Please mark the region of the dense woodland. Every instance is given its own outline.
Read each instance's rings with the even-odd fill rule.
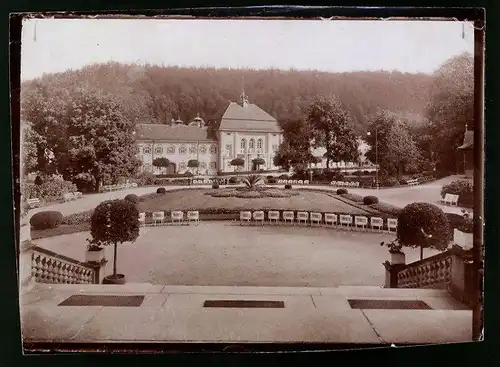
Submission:
[[[429,75],[382,71],[374,72],[330,73],[315,71],[250,70],[164,67],[154,66],[125,65],[117,63],[91,65],[79,70],[71,70],[64,73],[46,75],[38,79],[23,84],[23,92],[41,85],[51,89],[70,89],[77,85],[87,83],[93,87],[112,93],[120,100],[125,116],[132,121],[144,123],[166,123],[178,117],[187,122],[198,113],[207,121],[219,121],[230,101],[237,101],[243,87],[250,100],[281,121],[304,118],[314,97],[319,94],[334,94],[338,96],[353,117],[353,128],[359,133],[363,132],[367,123],[367,117],[381,108],[417,118],[423,116],[433,78]]]

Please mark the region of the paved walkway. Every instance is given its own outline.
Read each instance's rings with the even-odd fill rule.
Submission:
[[[472,312],[464,309],[444,291],[416,289],[385,289],[373,287],[304,288],[268,287],[196,287],[132,284],[120,286],[104,285],[57,285],[37,284],[33,290],[21,297],[21,312],[22,334],[25,342],[84,342],[88,343],[109,342],[290,342],[379,344],[440,343],[463,342],[471,341]],[[139,307],[57,306],[61,302],[73,294],[144,295],[144,301]],[[432,310],[351,309],[348,299],[422,300],[430,306]],[[284,308],[204,308],[205,300],[261,300],[284,301]]]
[[[394,239],[394,234],[351,231],[344,231],[339,229],[297,226],[241,226],[237,223],[227,222],[202,222],[197,226],[173,226],[141,228],[140,235],[136,242],[120,245],[118,251],[118,271],[126,275],[129,282],[145,282],[154,284],[228,286],[296,286],[383,285],[385,271],[382,263],[390,258],[387,248],[379,246],[380,242]],[[83,261],[89,232],[83,232],[37,240],[33,241],[40,246],[66,256]],[[419,249],[405,248],[407,263],[419,260]],[[425,248],[423,256],[431,256],[439,252]],[[112,247],[106,249],[108,259],[112,259]],[[112,269],[106,269],[107,275]]]

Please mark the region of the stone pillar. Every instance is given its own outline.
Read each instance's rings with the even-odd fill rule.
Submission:
[[[454,245],[450,251],[451,253],[451,276],[450,287],[449,291],[454,298],[462,302],[466,301],[466,271],[465,269],[466,265],[466,261],[464,258],[464,252],[460,246]]]
[[[383,263],[385,270],[385,281],[384,288],[398,288],[398,282],[397,275],[400,271],[406,267],[405,260],[405,253],[391,253],[391,262],[387,261]]]
[[[24,241],[20,243],[19,259],[18,263],[19,279],[18,283],[19,283],[20,294],[27,292],[34,283],[32,275],[32,257],[34,244],[29,241]]]

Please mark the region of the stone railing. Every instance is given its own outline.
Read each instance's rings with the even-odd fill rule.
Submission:
[[[26,241],[20,244],[19,263],[19,281],[21,290],[35,282],[41,283],[66,284],[99,284],[102,279],[104,271],[104,267],[107,261],[103,259],[102,263],[97,263],[81,262],[38,246],[29,241]]]
[[[386,271],[386,288],[422,288],[443,289],[448,291],[455,298],[467,304],[473,303],[474,291],[474,281],[471,251],[464,250],[459,246],[456,245],[444,252],[409,264],[402,263],[386,262],[384,264]]]
[[[31,263],[32,275],[35,281],[41,283],[84,284],[91,284],[96,282],[96,268],[88,264],[80,262],[70,258],[36,246],[32,247],[32,261]]]

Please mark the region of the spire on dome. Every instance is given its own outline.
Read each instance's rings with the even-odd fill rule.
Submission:
[[[246,107],[247,106],[249,102],[248,101],[248,96],[243,92],[245,91],[243,91],[240,97],[240,99],[242,107]]]

